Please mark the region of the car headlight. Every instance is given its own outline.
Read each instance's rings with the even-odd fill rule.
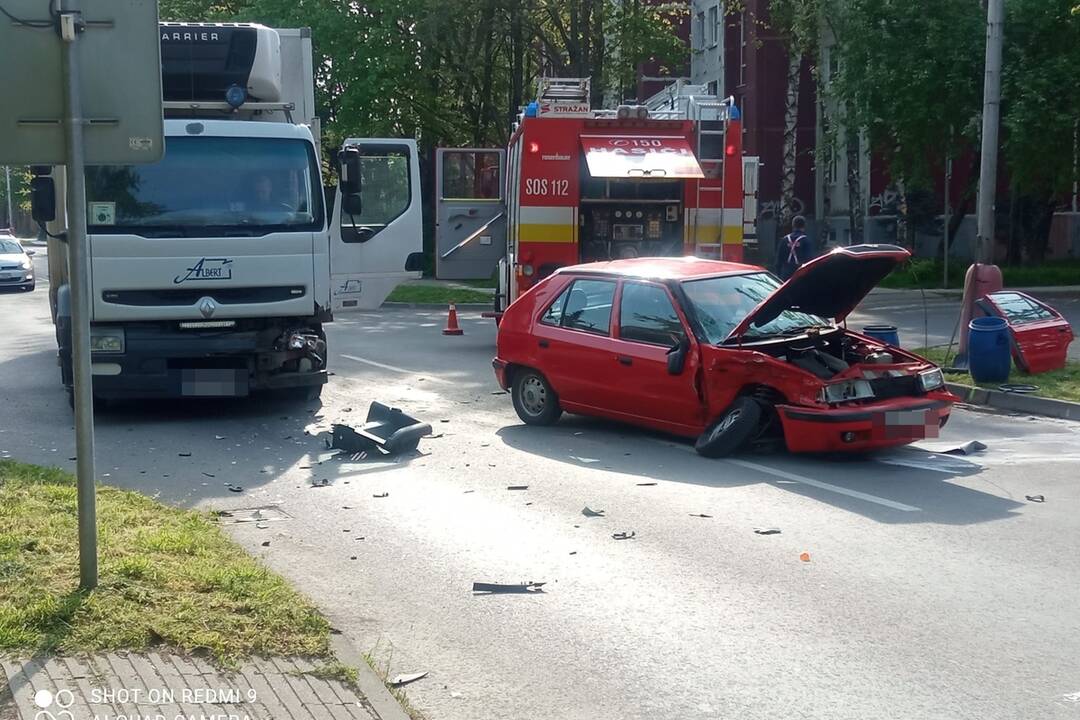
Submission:
[[[874,397],[874,391],[869,381],[862,379],[856,379],[826,384],[822,389],[820,399],[825,402],[830,404],[863,399]]]
[[[123,353],[125,350],[125,334],[123,328],[91,328],[91,333],[90,344],[92,353]]]
[[[924,371],[918,374],[918,378],[919,384],[923,392],[926,392],[943,387],[945,383],[943,372],[939,367],[933,369]]]
[[[23,261],[21,265],[22,269],[27,270],[28,270],[32,269],[33,265],[32,261],[28,259]]]

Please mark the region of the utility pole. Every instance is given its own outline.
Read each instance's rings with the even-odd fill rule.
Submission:
[[[72,0],[61,0],[59,10],[59,25],[62,47],[62,60],[65,89],[65,123],[67,203],[67,239],[70,274],[74,410],[75,414],[77,499],[80,573],[80,587],[86,591],[98,585],[94,428],[90,347],[90,295],[86,229],[85,168],[79,61],[80,57],[79,38],[84,26],[81,13],[74,7]]]
[[[7,213],[7,222],[9,228],[14,228],[13,217],[13,208],[11,191],[10,170],[10,166],[5,166],[6,191]]]
[[[977,232],[978,238],[976,262],[986,264],[993,263],[995,220],[995,201],[996,195],[1000,114],[1002,62],[1004,31],[1004,0],[987,0],[987,38],[985,54],[984,101],[982,122],[981,161],[978,200]]]

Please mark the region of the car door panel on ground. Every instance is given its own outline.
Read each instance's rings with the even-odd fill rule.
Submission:
[[[616,390],[605,399],[605,404],[611,411],[664,430],[681,433],[696,432],[704,425],[704,407],[697,387],[700,362],[696,341],[688,331],[667,289],[658,284],[624,280],[620,289],[616,322],[618,336],[614,341],[615,356],[611,365],[608,386]],[[668,353],[683,338],[691,343],[682,372],[674,375],[668,372]]]
[[[987,314],[1004,318],[1008,323],[1014,339],[1013,355],[1018,367],[1025,372],[1034,374],[1062,368],[1066,365],[1068,347],[1073,339],[1073,332],[1067,320],[1051,307],[1022,292],[1016,291],[1001,291],[988,295],[979,301],[980,308]]]
[[[615,280],[574,279],[541,314],[535,326],[536,351],[541,363],[541,369],[558,394],[563,405],[569,411],[581,410],[594,411],[602,407],[601,399],[606,391],[606,384],[614,356],[610,327],[616,284]]]

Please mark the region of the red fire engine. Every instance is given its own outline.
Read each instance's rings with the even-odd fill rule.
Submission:
[[[589,79],[541,79],[538,96],[521,114],[506,151],[471,148],[438,150],[437,161],[436,273],[441,279],[488,278],[497,264],[500,282],[495,311],[501,311],[521,293],[559,267],[593,261],[636,257],[693,255],[731,261],[743,261],[744,242],[753,242],[757,158],[743,158],[739,114],[732,101],[707,94],[705,87],[678,81],[641,105],[623,105],[611,110],[593,110],[589,103]]]

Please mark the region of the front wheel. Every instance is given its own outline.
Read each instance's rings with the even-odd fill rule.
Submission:
[[[544,376],[533,369],[524,369],[515,373],[512,385],[512,399],[515,410],[522,421],[531,425],[550,425],[557,421],[562,412],[557,395]]]
[[[735,452],[751,439],[759,426],[762,414],[762,408],[759,402],[750,397],[739,397],[700,435],[695,444],[696,451],[704,457],[713,458],[725,457]]]

